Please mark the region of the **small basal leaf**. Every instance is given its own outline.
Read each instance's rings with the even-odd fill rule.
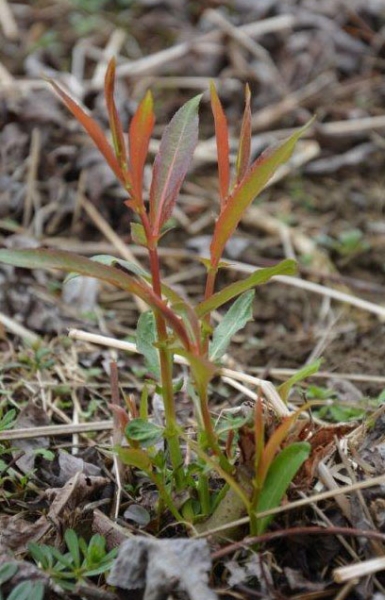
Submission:
[[[208,299],[200,303],[196,308],[196,312],[199,318],[203,317],[232,299],[249,290],[259,285],[266,283],[273,277],[279,275],[294,275],[297,269],[296,262],[291,259],[286,259],[274,266],[260,269],[255,272],[244,280],[231,284],[222,290],[214,294]]]
[[[245,326],[246,323],[252,319],[252,306],[254,295],[254,290],[249,290],[237,298],[222,320],[214,331],[213,338],[210,347],[210,359],[214,362],[220,359],[225,352],[234,334]]]
[[[138,504],[132,504],[124,511],[123,516],[127,521],[131,521],[140,527],[146,527],[149,523],[151,519],[150,513],[142,506]]]
[[[9,580],[15,575],[18,570],[18,565],[14,562],[10,562],[8,563],[4,563],[4,564],[0,566],[0,585],[1,585]]]
[[[163,438],[164,432],[163,428],[155,424],[140,418],[131,420],[125,430],[125,434],[128,439],[136,441],[143,447],[153,446]]]
[[[139,223],[135,222],[131,222],[130,226],[131,230],[131,236],[134,243],[141,246],[147,247],[147,241],[143,225]]]
[[[150,220],[153,236],[158,239],[163,226],[170,217],[182,184],[190,165],[198,138],[198,110],[201,94],[187,102],[174,116],[166,128],[162,137],[159,150],[155,159],[153,170],[153,176],[150,191]]]
[[[308,457],[310,453],[311,447],[307,442],[298,442],[290,445],[283,449],[272,462],[259,497],[256,513],[276,508],[280,503],[289,486],[299,469]],[[266,529],[274,516],[267,516],[258,520],[256,536],[262,534]]]
[[[141,449],[121,447],[121,446],[115,449],[121,461],[125,464],[129,466],[135,467],[143,471],[149,473],[152,469],[152,463],[150,458],[146,451]]]
[[[157,349],[153,346],[157,339],[156,333],[155,318],[152,311],[148,311],[141,314],[138,321],[136,333],[136,343],[138,351],[144,356],[147,369],[154,375],[157,381],[160,381],[161,376],[160,372],[159,355]]]
[[[33,582],[29,581],[23,581],[16,586],[7,597],[7,600],[43,600],[45,593],[45,585],[43,581],[37,581]]]
[[[299,370],[291,377],[287,381],[280,385],[277,389],[283,401],[287,401],[290,392],[293,386],[297,383],[318,372],[320,367],[322,363],[322,359],[319,359],[306,366]]]

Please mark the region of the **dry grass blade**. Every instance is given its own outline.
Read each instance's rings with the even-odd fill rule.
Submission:
[[[357,564],[350,565],[334,569],[333,574],[334,580],[338,583],[343,583],[349,581],[354,580],[385,570],[385,558],[384,556],[376,558],[362,561]]]
[[[113,421],[101,421],[85,423],[73,423],[65,425],[56,425],[28,428],[23,428],[4,431],[0,432],[0,441],[9,441],[19,439],[30,439],[41,436],[58,436],[92,432],[103,431],[111,431],[113,428]]]

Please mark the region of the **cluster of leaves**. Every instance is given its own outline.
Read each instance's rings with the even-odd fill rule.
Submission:
[[[215,87],[211,85],[211,102],[217,146],[219,181],[219,211],[211,241],[209,258],[202,261],[207,271],[204,299],[195,306],[162,282],[158,246],[165,231],[190,164],[198,138],[198,112],[201,96],[194,97],[178,110],[164,131],[153,166],[148,202],[143,191],[143,174],[155,121],[152,96],[149,91],[140,103],[130,123],[127,144],[114,99],[115,63],[112,59],[106,72],[105,94],[112,138],[112,147],[97,122],[59,86],[52,82],[55,91],[91,137],[127,193],[126,205],[133,211],[132,239],[147,249],[150,267],[149,272],[110,256],[97,256],[92,259],[58,250],[0,250],[0,260],[13,265],[32,268],[53,268],[97,278],[137,296],[149,306],[150,312],[140,316],[137,333],[137,347],[145,356],[164,404],[165,426],[159,429],[150,422],[145,397],[138,415],[132,406],[125,432],[129,447],[119,449],[121,460],[146,473],[158,488],[161,506],[165,504],[177,519],[191,521],[212,514],[229,488],[240,499],[250,516],[253,532],[261,530],[254,517],[256,510],[261,510],[261,493],[266,485],[271,491],[285,469],[289,474],[274,501],[279,502],[287,486],[310,450],[304,446],[280,450],[293,419],[285,420],[265,446],[263,416],[257,406],[253,423],[255,454],[250,458],[254,475],[251,492],[239,483],[234,449],[238,438],[230,431],[225,441],[214,426],[209,409],[209,384],[232,336],[251,319],[254,288],[269,281],[274,276],[295,274],[295,261],[285,260],[273,267],[258,269],[248,277],[217,291],[216,286],[218,271],[227,266],[222,257],[226,244],[237,227],[245,211],[282,163],[290,157],[297,141],[306,128],[301,129],[251,162],[251,123],[250,92],[246,87],[246,101],[234,174],[231,173],[228,124]],[[194,441],[178,426],[172,370],[174,354],[183,357],[189,364],[191,375],[189,390],[194,408],[197,427]],[[231,301],[235,301],[220,325],[213,331],[211,313]],[[222,492],[216,497],[210,489],[209,471],[215,470],[223,480]],[[193,468],[184,464],[181,439],[196,453],[197,461]],[[189,499],[180,507],[175,502],[175,491],[190,490]],[[155,444],[161,437],[166,441],[167,454]]]
[[[17,584],[6,598],[1,590],[1,587],[8,582],[10,582],[16,574],[18,570],[18,566],[16,562],[10,562],[0,565],[0,600],[43,600],[45,591],[44,581],[29,582],[31,581],[24,581]]]
[[[104,574],[109,571],[118,551],[118,547],[108,552],[106,550],[106,543],[105,538],[98,534],[93,535],[88,543],[83,538],[79,537],[73,529],[67,529],[64,536],[68,552],[63,554],[55,547],[42,544],[33,543],[29,544],[29,554],[40,568],[57,584],[66,590],[73,590],[77,584],[86,583],[91,578]]]

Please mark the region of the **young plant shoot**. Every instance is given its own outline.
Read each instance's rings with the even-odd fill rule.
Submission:
[[[262,403],[258,401],[252,419],[236,423],[227,433],[220,423],[215,427],[209,408],[209,385],[233,335],[251,319],[254,289],[277,275],[293,275],[297,269],[293,260],[285,260],[270,268],[257,269],[253,274],[224,288],[217,288],[218,271],[226,266],[222,259],[225,246],[236,229],[244,213],[281,165],[290,158],[296,143],[305,130],[306,126],[251,162],[251,122],[250,91],[246,86],[246,100],[234,173],[230,167],[228,123],[215,87],[211,85],[210,93],[217,148],[219,185],[219,209],[210,246],[210,257],[203,261],[206,268],[206,284],[201,302],[194,306],[162,281],[159,246],[191,163],[198,138],[200,95],[191,99],[178,110],[165,129],[152,168],[152,178],[148,193],[144,194],[143,174],[155,121],[152,94],[148,92],[138,106],[125,136],[114,100],[115,60],[110,60],[105,79],[105,94],[112,144],[96,121],[55,82],[50,82],[60,99],[88,133],[126,192],[125,204],[134,214],[131,231],[134,242],[146,248],[149,261],[149,272],[111,256],[85,257],[64,251],[41,249],[29,250],[0,250],[0,261],[20,267],[56,269],[100,279],[138,297],[148,305],[149,311],[140,317],[137,332],[137,347],[143,354],[164,406],[164,427],[152,423],[148,416],[145,392],[143,396],[138,419],[135,414],[129,414],[125,434],[128,445],[116,449],[122,461],[145,474],[157,486],[159,515],[166,507],[177,520],[220,524],[222,520],[238,516],[235,510],[227,510],[231,497],[236,497],[243,513],[250,515],[251,533],[260,533],[268,526],[269,518],[257,519],[258,512],[278,505],[295,475],[309,453],[309,445],[302,442],[284,444],[297,413],[278,425],[276,431],[266,441]],[[173,358],[176,354],[184,357],[189,364],[191,378],[189,387],[196,424],[196,433],[187,435],[178,421],[175,401],[177,390],[173,375]],[[252,451],[246,464],[250,477],[246,482],[240,474],[241,459],[237,450],[246,438],[251,440]],[[233,302],[220,325],[214,330],[211,313],[229,302]],[[194,464],[187,464],[184,448],[188,445],[196,457]]]

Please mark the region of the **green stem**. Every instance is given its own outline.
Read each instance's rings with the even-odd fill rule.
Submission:
[[[209,268],[207,275],[204,300],[208,299],[213,295],[215,287],[216,276],[218,271],[218,267],[212,264]],[[207,335],[204,341],[203,350],[206,356],[208,355],[209,341],[209,335]],[[205,326],[206,324],[209,331],[211,321],[210,312],[203,319]]]
[[[202,515],[206,516],[210,515],[211,510],[210,495],[209,485],[207,473],[202,472],[199,476],[198,489],[199,498],[200,502],[200,510]]]
[[[155,318],[159,347],[159,357],[160,363],[162,395],[164,404],[165,412],[166,431],[165,432],[169,450],[171,463],[175,473],[175,479],[177,490],[183,488],[183,475],[181,469],[183,462],[183,458],[179,442],[172,378],[172,354],[168,348],[168,337],[166,324],[161,314],[155,311]],[[156,295],[161,299],[160,263],[156,245],[151,240],[151,234],[148,221],[144,214],[142,221],[147,236],[153,289]]]

